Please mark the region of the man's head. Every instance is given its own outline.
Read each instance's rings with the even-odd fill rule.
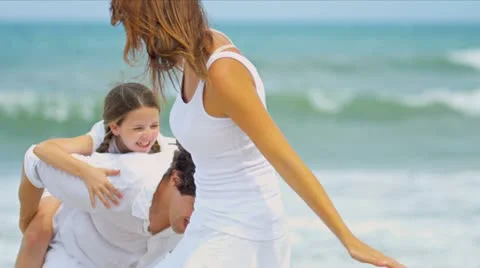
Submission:
[[[167,212],[168,221],[173,230],[177,233],[184,233],[185,230],[189,222],[190,217],[193,211],[193,207],[196,187],[194,181],[195,166],[191,157],[190,153],[185,150],[181,145],[178,145],[178,150],[175,151],[170,167],[164,175],[156,191],[152,201],[152,207],[158,205],[162,207],[161,214]],[[164,203],[160,205],[161,201]]]

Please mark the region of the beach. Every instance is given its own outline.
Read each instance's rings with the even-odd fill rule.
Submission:
[[[215,23],[215,28],[228,34],[239,48],[256,66],[264,81],[269,111],[293,146],[318,177],[348,225],[356,235],[369,244],[411,267],[461,267],[478,268],[478,253],[480,249],[480,200],[475,197],[480,187],[480,24],[416,24],[280,23]],[[48,138],[76,136],[86,133],[94,123],[101,119],[103,96],[117,83],[129,81],[149,81],[142,74],[142,65],[131,68],[122,61],[124,39],[123,29],[100,23],[0,22],[0,67],[0,186],[3,191],[0,207],[1,228],[0,237],[0,268],[13,267],[21,236],[18,226],[18,205],[17,194],[22,157],[28,146]],[[282,190],[289,221],[293,245],[292,268],[326,267],[365,267],[353,261],[335,237],[291,189],[282,182]],[[167,114],[176,93],[174,84],[169,86],[161,117],[161,133],[171,135]]]

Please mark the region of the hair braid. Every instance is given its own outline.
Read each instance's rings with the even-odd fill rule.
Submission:
[[[150,153],[157,153],[161,151],[161,148],[159,142],[158,144],[158,140],[155,140],[155,142],[150,151]]]
[[[113,135],[112,131],[111,131],[109,126],[106,126],[105,128],[105,132],[107,133],[104,138],[104,139],[96,151],[96,152],[100,153],[104,153],[108,152],[108,151],[110,144],[111,141],[113,137]]]

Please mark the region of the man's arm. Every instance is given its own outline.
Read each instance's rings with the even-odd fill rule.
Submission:
[[[98,210],[106,210],[107,208],[98,199],[96,208],[91,208],[89,193],[83,181],[78,177],[69,174],[53,167],[40,160],[33,152],[35,145],[32,145],[26,152],[24,160],[24,171],[27,179],[35,188],[47,188],[50,193],[68,206],[80,209],[84,211],[91,212]],[[26,203],[25,207],[33,207],[35,200],[24,199],[20,201]],[[88,156],[76,155],[74,156],[81,161],[87,162]]]

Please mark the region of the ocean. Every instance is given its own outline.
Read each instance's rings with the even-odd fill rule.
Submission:
[[[269,111],[298,153],[318,176],[348,226],[362,240],[411,267],[479,267],[480,235],[480,199],[475,198],[480,186],[480,26],[475,24],[275,23],[231,23],[216,23],[214,27],[228,34],[245,55],[256,65],[265,83]],[[13,267],[21,236],[18,227],[18,205],[17,194],[22,156],[29,145],[48,138],[82,135],[101,117],[103,97],[118,82],[135,81],[146,82],[140,61],[135,68],[127,66],[122,59],[124,36],[122,28],[100,23],[1,22],[0,27],[0,186],[3,191],[0,204],[0,268]],[[282,183],[282,189],[291,228],[293,245],[292,268],[325,267],[367,267],[353,261],[332,234],[292,190]],[[161,124],[162,134],[172,135],[168,124],[168,113],[176,87],[169,87]]]

